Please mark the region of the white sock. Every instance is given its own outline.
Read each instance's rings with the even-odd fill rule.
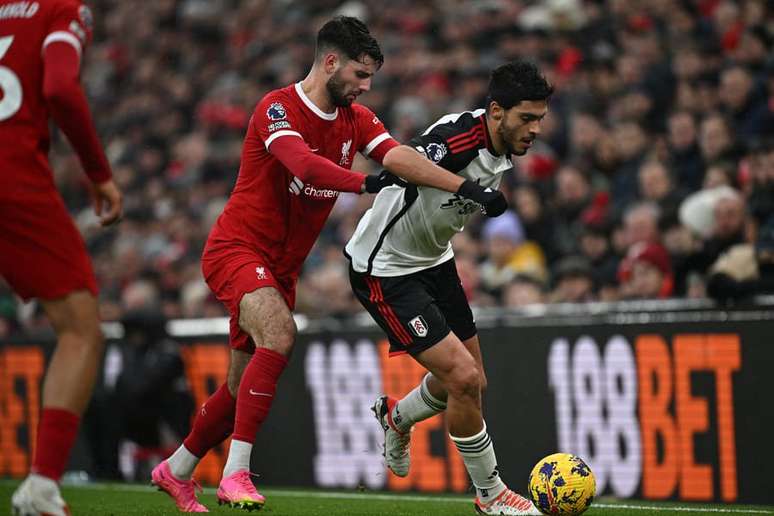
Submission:
[[[243,469],[250,470],[250,460],[253,444],[246,442],[232,439],[226,464],[223,473],[223,477],[227,477],[236,472]]]
[[[59,491],[59,487],[57,481],[45,476],[34,473],[30,473],[26,479],[31,483],[36,483],[48,490],[54,490]]]
[[[474,436],[466,437],[460,437],[450,436],[460,452],[467,470],[477,491],[478,496],[483,503],[489,502],[507,488],[500,477],[492,441],[486,430],[485,423],[484,428]]]
[[[200,458],[196,456],[181,444],[180,447],[166,460],[173,476],[181,480],[190,480],[192,476],[194,469],[199,464]]]
[[[391,414],[393,423],[399,432],[403,433],[408,432],[413,425],[419,422],[429,418],[445,410],[447,403],[436,398],[430,393],[427,387],[427,382],[430,372],[423,379],[418,386],[409,393],[395,405]]]

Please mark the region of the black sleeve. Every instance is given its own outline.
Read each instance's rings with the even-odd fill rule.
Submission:
[[[453,122],[437,124],[425,134],[413,138],[409,144],[426,157],[443,168],[452,172],[457,173],[467,167],[471,161],[477,157],[479,149],[485,146],[481,133],[477,128],[479,120],[466,113]]]

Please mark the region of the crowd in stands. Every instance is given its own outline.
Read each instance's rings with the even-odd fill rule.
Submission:
[[[512,208],[496,220],[480,217],[452,241],[462,282],[473,305],[519,307],[529,304],[674,297],[736,299],[774,289],[774,6],[766,0],[391,0],[314,1],[280,0],[90,0],[95,16],[95,38],[87,53],[82,76],[116,179],[126,195],[126,217],[114,230],[98,229],[78,162],[60,135],[51,155],[58,185],[85,236],[99,281],[103,318],[115,321],[136,310],[153,310],[172,318],[226,315],[203,281],[199,259],[209,229],[220,212],[237,176],[243,135],[253,107],[267,91],[301,80],[313,60],[315,31],[333,14],[355,15],[364,20],[381,44],[386,59],[369,92],[358,99],[379,115],[396,139],[405,142],[444,114],[484,107],[489,70],[512,58],[536,60],[556,89],[539,139],[526,156],[517,158],[502,185]],[[330,220],[306,264],[298,289],[298,311],[315,316],[351,314],[362,309],[351,294],[342,248],[373,196],[341,195]],[[0,335],[44,323],[39,311],[19,303],[0,285]],[[375,166],[361,159],[352,168],[376,172]]]

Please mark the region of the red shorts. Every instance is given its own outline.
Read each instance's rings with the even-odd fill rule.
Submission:
[[[93,270],[81,235],[75,226],[57,191],[39,193],[10,201],[6,199],[0,200],[0,274],[23,299],[37,298],[49,300],[60,298],[75,290],[87,290],[97,296],[97,285]]]
[[[202,259],[202,270],[207,284],[217,297],[228,309],[230,316],[230,346],[235,349],[249,353],[255,352],[255,346],[251,337],[239,327],[239,306],[243,296],[260,288],[271,287],[277,289],[284,298],[290,310],[294,309],[296,278],[278,277],[273,273],[270,261],[264,258],[263,253],[244,246],[235,246],[226,248],[220,247],[216,251],[206,247]]]

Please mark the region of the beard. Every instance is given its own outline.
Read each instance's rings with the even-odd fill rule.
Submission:
[[[504,120],[503,121],[498,128],[498,132],[502,138],[504,144],[506,149],[506,153],[519,156],[526,155],[527,149],[520,150],[514,149],[510,142],[512,138],[516,132],[516,128],[511,128],[507,126]]]
[[[335,72],[326,83],[326,89],[334,106],[339,107],[349,107],[353,101],[348,99],[345,94],[345,85],[339,76],[338,72]]]

